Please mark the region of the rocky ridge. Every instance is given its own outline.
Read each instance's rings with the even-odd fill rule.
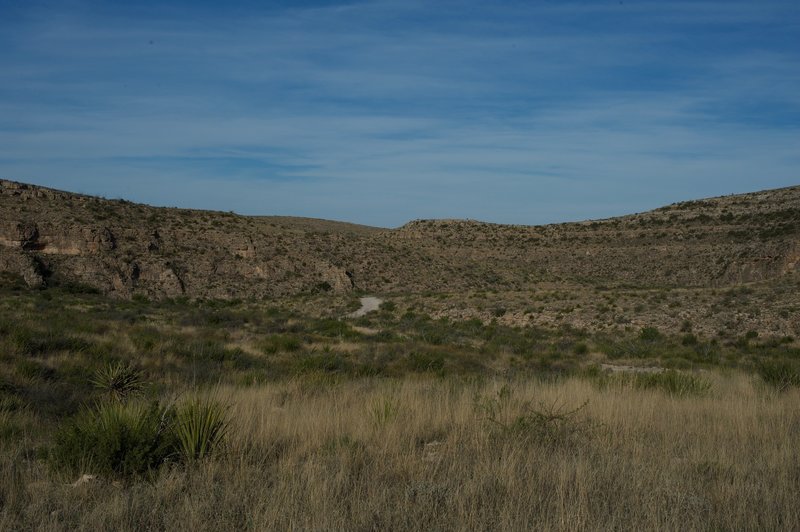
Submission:
[[[240,216],[231,213],[156,207],[65,192],[11,181],[0,181],[0,271],[35,288],[65,284],[88,286],[121,298],[140,294],[150,297],[274,298],[302,293],[364,291],[387,293],[413,293],[467,290],[524,290],[542,283],[561,282],[629,287],[725,287],[777,278],[800,270],[800,186],[675,204],[648,212],[603,220],[539,226],[511,226],[463,220],[416,220],[396,229],[383,229],[338,222],[301,218]]]

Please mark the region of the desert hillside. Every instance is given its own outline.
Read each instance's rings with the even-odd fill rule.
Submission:
[[[461,290],[524,290],[549,282],[620,287],[723,287],[777,278],[800,268],[800,187],[795,187],[673,204],[650,212],[602,220],[539,226],[513,226],[458,220],[416,220],[396,229],[383,229],[315,219],[276,217],[251,217],[219,212],[152,207],[121,200],[108,200],[4,180],[0,184],[0,270],[23,278],[30,287],[77,282],[123,298],[138,294],[156,298],[182,295],[219,298],[278,297],[305,293],[363,291],[387,293],[447,292]]]
[[[157,208],[2,181],[0,201],[0,530],[121,529],[466,529],[627,529],[796,530],[800,459],[800,273],[798,269],[799,187],[690,202],[614,219],[532,227],[450,220],[416,221],[391,230],[313,219],[238,216],[224,213]]]

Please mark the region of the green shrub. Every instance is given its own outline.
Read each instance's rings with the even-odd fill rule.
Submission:
[[[61,351],[67,351],[78,352],[83,351],[89,348],[89,344],[84,340],[65,334],[60,334],[56,331],[37,331],[21,328],[14,331],[10,334],[12,342],[20,353],[33,355],[44,354]]]
[[[360,336],[359,332],[354,331],[349,324],[343,321],[332,319],[317,319],[309,323],[309,332],[327,337],[346,338],[356,338]]]
[[[393,302],[389,301],[385,301],[380,304],[379,309],[382,311],[390,312],[394,312],[396,309],[396,304]]]
[[[233,367],[248,367],[252,365],[252,361],[248,355],[241,349],[237,347],[231,348],[227,348],[222,341],[211,339],[199,339],[182,342],[177,340],[172,343],[172,349],[174,354],[186,360],[194,362],[203,362],[217,364],[224,363],[228,366]]]
[[[156,346],[164,341],[164,334],[157,328],[150,326],[139,326],[131,329],[128,333],[129,338],[136,349],[142,351],[153,351]]]
[[[173,455],[177,447],[174,435],[170,429],[175,414],[174,409],[165,407],[156,402],[150,404],[111,402],[97,405],[92,409],[86,410],[67,422],[57,434],[50,456],[51,465],[58,470],[65,470],[75,474],[88,473],[118,478],[143,475],[157,469]]]
[[[632,387],[642,389],[652,389],[659,390],[676,397],[695,396],[701,396],[707,394],[711,389],[711,384],[707,379],[694,375],[670,369],[666,371],[649,373],[612,373],[604,372],[596,366],[592,366],[583,371],[582,376],[589,379],[597,386],[602,389],[617,387]]]
[[[439,353],[427,352],[412,352],[408,354],[407,363],[409,369],[416,372],[428,372],[428,371],[441,373],[444,369],[445,363],[445,359],[443,355]]]
[[[94,408],[85,410],[65,423],[57,434],[49,455],[50,463],[54,469],[74,474],[89,473],[114,478],[130,478],[152,473],[167,462],[192,462],[205,458],[223,446],[228,430],[227,409],[213,400],[192,399],[179,407],[164,406],[158,402],[144,403],[111,402],[98,404]]]
[[[772,386],[781,391],[785,390],[793,386],[800,386],[800,369],[797,365],[787,361],[761,361],[757,367],[757,372],[766,384]]]
[[[275,354],[281,352],[293,352],[298,351],[301,347],[301,343],[299,339],[293,336],[276,334],[278,335],[271,335],[260,342],[259,347],[264,354]]]
[[[662,337],[662,335],[658,329],[654,327],[643,327],[640,332],[639,339],[644,342],[653,343],[659,341]]]
[[[97,295],[102,293],[97,287],[84,283],[77,281],[68,281],[59,285],[61,289],[65,292],[69,294],[86,294]]]
[[[636,387],[646,389],[659,389],[671,395],[679,397],[694,395],[703,395],[709,392],[711,388],[710,382],[703,378],[694,375],[672,370],[668,370],[657,373],[641,373],[635,374],[633,382]]]
[[[52,380],[54,379],[56,374],[55,370],[34,360],[24,359],[17,362],[15,369],[20,376],[31,379]]]
[[[579,406],[571,409],[564,404],[555,403],[551,404],[542,403],[536,408],[528,407],[508,424],[502,423],[492,418],[488,419],[500,427],[500,435],[520,443],[537,445],[554,448],[574,446],[590,436],[596,424],[584,417],[581,413],[589,402],[585,402]]]
[[[326,350],[320,353],[312,353],[296,358],[296,368],[298,373],[303,373],[319,371],[334,373],[341,372],[346,372],[352,369],[352,364],[342,354]]]

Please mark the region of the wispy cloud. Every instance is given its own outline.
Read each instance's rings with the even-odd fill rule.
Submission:
[[[267,11],[252,7],[224,10],[208,6],[144,4],[140,8],[110,9],[91,2],[72,2],[67,8],[42,4],[9,10],[0,27],[5,53],[0,54],[0,175],[57,187],[157,203],[266,214],[318,216],[391,226],[415,217],[465,217],[517,223],[532,223],[619,214],[686,198],[798,183],[800,95],[800,8],[789,2],[625,2],[503,2],[488,4],[393,2],[287,4]]]

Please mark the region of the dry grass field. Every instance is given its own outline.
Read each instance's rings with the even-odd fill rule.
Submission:
[[[800,445],[800,393],[795,389],[779,393],[750,376],[732,372],[701,375],[710,387],[683,395],[632,386],[631,381],[589,377],[552,380],[442,379],[430,378],[334,380],[318,375],[251,387],[223,386],[207,391],[227,406],[230,423],[226,447],[212,458],[189,466],[167,465],[147,480],[101,479],[72,488],[73,477],[54,475],[37,462],[19,462],[25,451],[25,437],[5,445],[2,462],[0,528],[55,530],[342,530],[519,530],[523,529],[562,530],[626,529],[631,530],[796,530],[800,525]]]

